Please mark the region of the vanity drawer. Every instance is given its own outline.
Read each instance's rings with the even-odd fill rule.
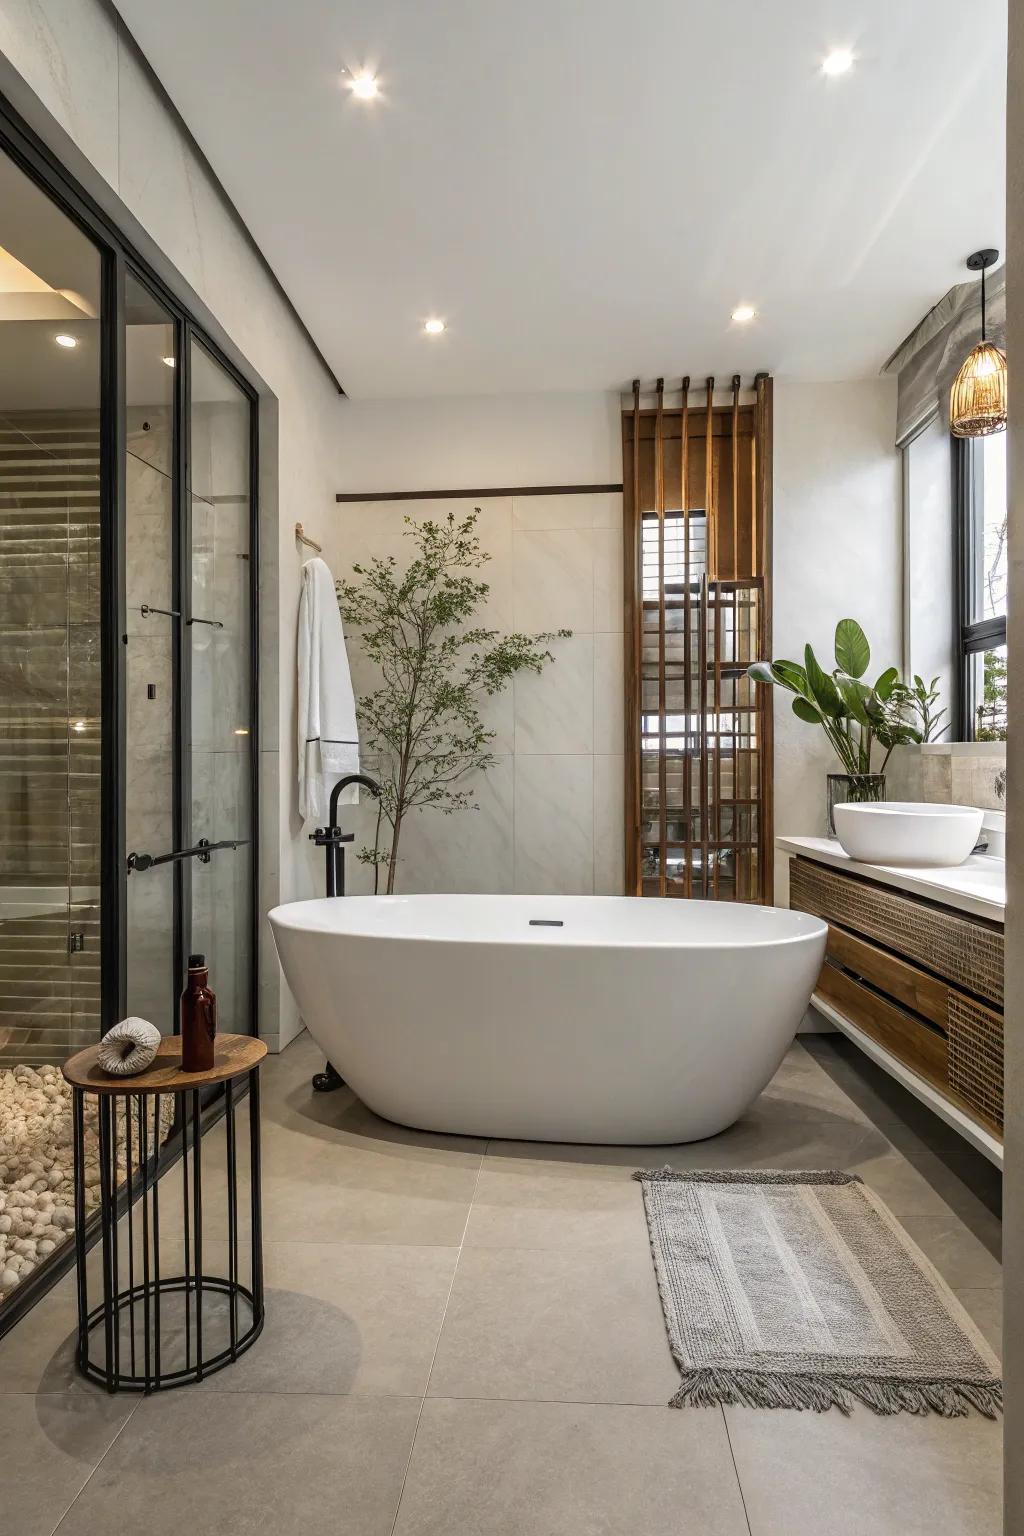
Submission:
[[[790,871],[790,906],[819,916],[854,933],[879,942],[885,948],[961,988],[1001,1006],[1003,998],[1003,932],[993,924],[940,907],[888,887],[797,857],[792,861]]]
[[[939,1029],[904,1011],[826,960],[818,979],[817,992],[834,1004],[851,1023],[875,1040],[905,1065],[938,1088],[948,1091],[948,1053],[946,1037]]]
[[[950,991],[947,984],[921,971],[906,961],[874,946],[840,928],[830,925],[827,946],[827,955],[836,964],[862,978],[898,1004],[924,1017],[945,1032]]]

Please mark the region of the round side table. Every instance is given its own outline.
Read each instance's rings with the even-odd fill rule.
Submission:
[[[180,1039],[164,1037],[151,1067],[141,1074],[117,1079],[99,1069],[95,1044],[72,1057],[61,1070],[73,1093],[78,1334],[77,1363],[82,1374],[113,1392],[128,1390],[151,1392],[198,1381],[233,1362],[260,1335],[264,1319],[261,1209],[259,1070],[267,1045],[251,1036],[217,1035],[213,1068],[202,1072],[182,1072]],[[224,1084],[225,1130],[223,1237],[204,1232],[201,1089]],[[249,1285],[240,1278],[237,1107],[242,1080],[248,1083],[250,1242]],[[161,1141],[168,1095],[173,1098],[181,1161],[181,1191],[173,1213],[160,1201]],[[88,1182],[96,1180],[98,1170],[102,1300],[90,1309],[86,1235]],[[161,1273],[170,1229],[180,1224],[183,1272]],[[204,1235],[227,1254],[227,1276],[207,1272],[204,1265]],[[91,1344],[102,1342],[102,1359],[93,1359]],[[99,1156],[89,1156],[95,1134]]]

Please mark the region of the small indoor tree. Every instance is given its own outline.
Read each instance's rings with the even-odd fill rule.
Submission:
[[[337,597],[345,625],[359,631],[362,650],[380,674],[377,687],[360,697],[357,707],[364,753],[375,758],[381,791],[374,848],[362,848],[358,859],[374,866],[376,891],[382,866],[387,869],[386,892],[394,891],[402,828],[410,811],[431,807],[447,814],[473,805],[473,792],[465,783],[468,774],[487,770],[495,760],[491,747],[496,733],[486,727],[480,711],[485,698],[498,694],[519,671],[540,672],[554,657],[548,644],[572,631],[505,634],[472,623],[490,588],[476,574],[491,557],[481,549],[476,530],[479,508],[459,521],[452,512],[443,521],[406,519],[406,535],[416,548],[413,560],[403,571],[393,555],[353,566],[354,580],[337,582]],[[381,847],[382,822],[390,826],[390,838]]]

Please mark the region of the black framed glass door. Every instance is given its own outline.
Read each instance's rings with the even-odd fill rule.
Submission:
[[[67,1147],[69,1130],[57,1063],[131,1012],[173,1032],[190,948],[208,953],[224,1030],[257,1034],[258,685],[257,393],[246,374],[227,359],[119,230],[0,95],[0,525],[0,714],[5,738],[0,756],[0,1076],[55,1089],[38,1129],[41,1149]],[[1,1336],[72,1263],[73,1245],[65,1241],[39,1263],[20,1263],[15,1289],[0,1284]],[[11,1178],[14,1158],[0,1136],[0,1164]],[[56,1189],[62,1203],[73,1205],[71,1184]]]
[[[253,973],[252,930],[254,791],[254,712],[252,652],[252,401],[229,373],[195,337],[189,339],[187,464],[188,568],[187,670],[190,700],[188,711],[189,844],[207,843],[213,852],[184,866],[190,949],[205,954],[218,1003],[220,1029],[246,1034],[251,1030]]]
[[[126,1008],[170,1033],[178,1027],[177,1004],[189,953],[204,953],[219,1002],[220,1029],[243,1033],[254,1032],[254,878],[255,762],[253,539],[254,517],[254,401],[238,380],[138,276],[129,270],[125,279],[126,431],[125,470],[125,676]]]

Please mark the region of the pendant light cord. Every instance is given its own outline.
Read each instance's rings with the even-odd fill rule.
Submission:
[[[986,340],[986,270],[984,265],[981,270],[981,340],[983,344]]]

